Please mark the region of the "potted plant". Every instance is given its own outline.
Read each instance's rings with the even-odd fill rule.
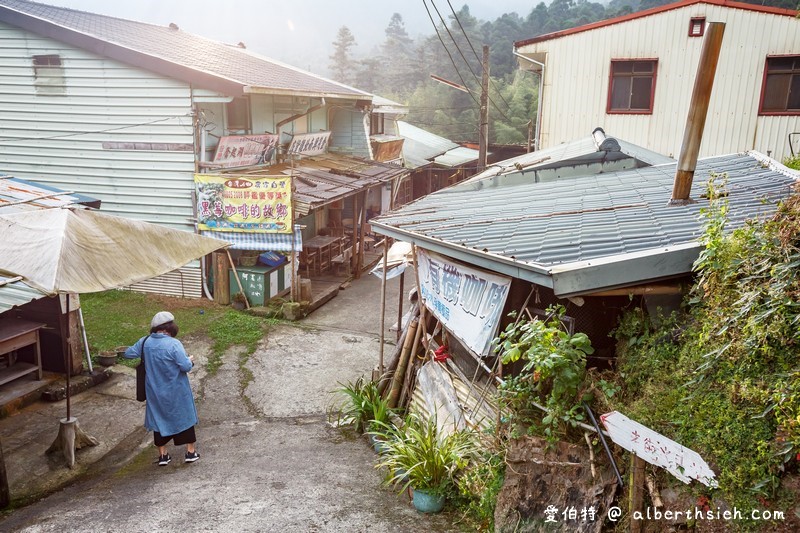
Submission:
[[[107,350],[105,351],[100,351],[98,355],[98,360],[101,365],[108,367],[112,366],[116,363],[117,355],[117,350]]]
[[[413,491],[413,504],[419,512],[434,513],[442,510],[448,493],[454,486],[456,473],[465,467],[469,458],[476,448],[473,434],[469,431],[454,431],[447,435],[439,435],[435,418],[425,418],[412,414],[407,417],[404,424],[397,426],[385,423],[376,424],[380,429],[372,432],[380,435],[384,443],[384,451],[377,466],[387,468],[390,474],[387,482],[401,484],[401,492],[411,487]]]
[[[358,433],[362,433],[371,429],[377,420],[387,424],[393,411],[388,406],[388,402],[382,398],[376,382],[366,380],[361,376],[356,381],[343,384],[335,391],[342,400],[333,409],[337,416],[339,425],[352,425]]]

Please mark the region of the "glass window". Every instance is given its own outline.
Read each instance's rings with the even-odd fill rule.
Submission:
[[[250,117],[249,102],[247,98],[235,98],[234,100],[226,104],[227,130],[241,130],[250,132]]]
[[[653,99],[655,84],[657,60],[612,60],[611,64],[610,83],[607,113],[652,113],[653,107]]]
[[[767,57],[761,105],[761,114],[800,114],[800,56]]]
[[[37,94],[42,95],[61,95],[66,94],[66,85],[61,56],[53,54],[54,55],[36,55],[32,57],[34,73],[34,84]]]

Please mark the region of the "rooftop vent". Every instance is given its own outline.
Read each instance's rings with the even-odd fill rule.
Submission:
[[[179,30],[179,26],[178,25],[174,23],[170,23],[169,26],[170,29],[175,30]]]

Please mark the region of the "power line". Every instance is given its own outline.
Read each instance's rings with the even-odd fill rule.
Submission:
[[[461,75],[451,54],[444,42],[433,18],[427,5],[426,0],[423,0],[423,5],[424,5],[435,31],[453,66],[458,76],[461,81],[463,86],[467,89],[469,95],[470,95],[477,106],[480,107],[480,103],[479,102],[471,90],[469,90],[465,81]]]
[[[446,0],[449,6],[454,18],[462,32],[473,53],[478,61],[482,61],[474,47],[468,35],[460,21],[450,1],[451,0]],[[510,110],[510,106],[509,102],[505,99],[499,89],[495,85],[493,81],[490,76],[490,82],[497,93],[503,101],[508,109]]]
[[[480,79],[474,71],[469,62],[464,55],[454,36],[453,36],[441,14],[435,4],[433,0],[430,1],[436,11],[443,25],[455,47],[458,52],[467,65],[470,71],[477,81],[480,83]],[[489,101],[495,108],[506,120],[510,121],[510,119],[497,105],[491,98],[487,96]],[[472,48],[472,45],[462,26],[462,32]],[[461,25],[454,13],[454,16],[458,22],[458,23],[461,28]]]

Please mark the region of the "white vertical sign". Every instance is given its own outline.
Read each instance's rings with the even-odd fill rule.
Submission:
[[[477,354],[483,356],[488,354],[497,330],[511,283],[510,278],[494,274],[452,262],[441,256],[418,248],[417,258],[422,295],[428,308],[464,345]]]
[[[613,442],[651,464],[664,468],[680,480],[688,484],[693,479],[697,480],[707,486],[714,488],[718,486],[714,473],[698,453],[675,442],[645,426],[628,418],[616,411],[601,415],[601,420]]]

